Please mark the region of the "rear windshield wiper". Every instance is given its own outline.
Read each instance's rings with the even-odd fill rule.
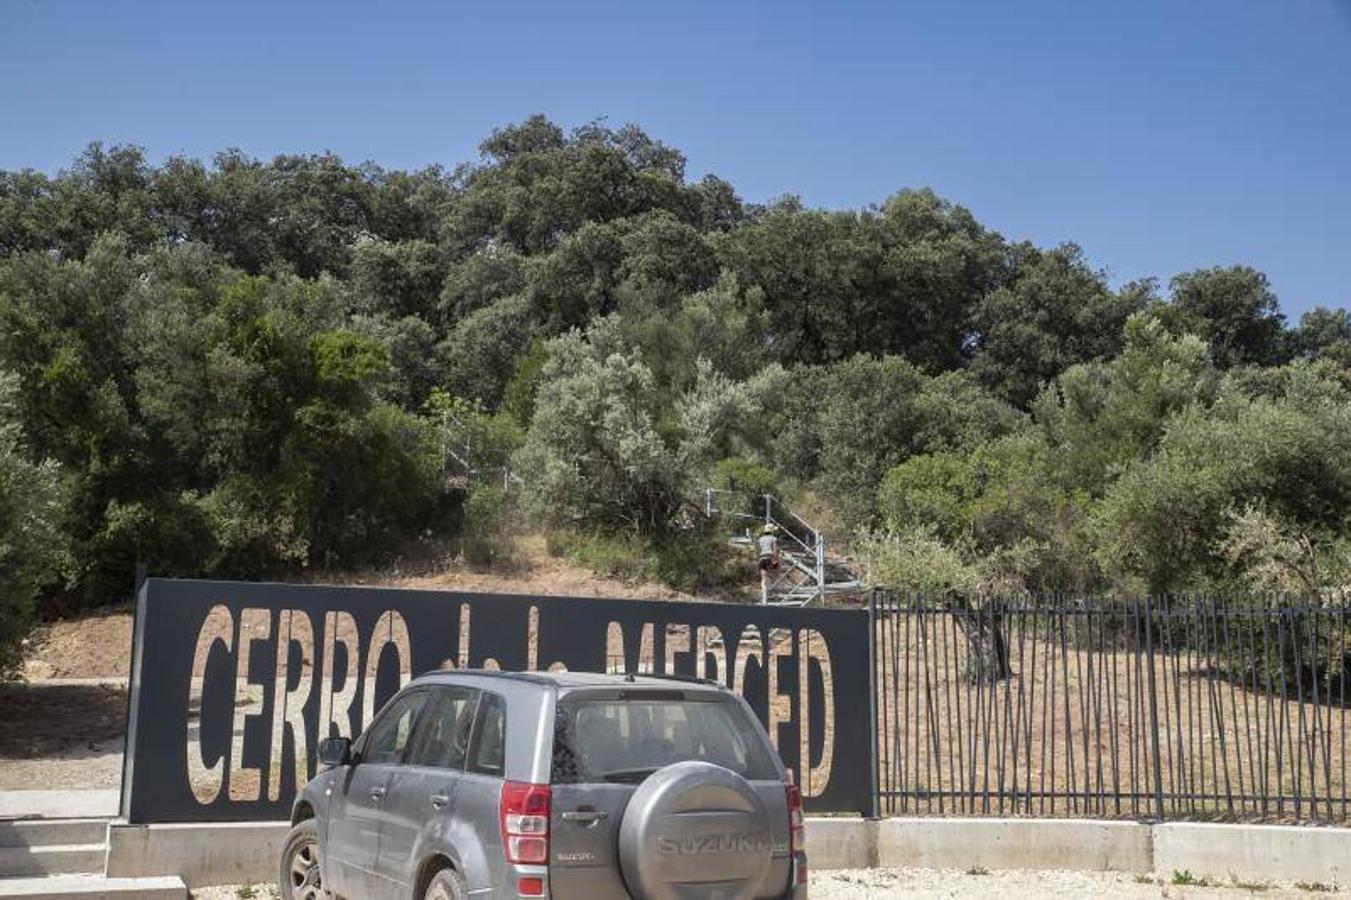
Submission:
[[[604,773],[601,777],[608,782],[638,784],[658,770],[654,768],[633,768],[631,769],[619,769]]]

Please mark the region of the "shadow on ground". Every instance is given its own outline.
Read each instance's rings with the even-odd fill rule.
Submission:
[[[81,750],[88,750],[91,755],[100,755],[107,751],[95,749],[96,744],[123,735],[125,728],[127,693],[124,687],[105,685],[46,685],[39,683],[21,683],[0,686],[0,760],[32,759],[58,755],[70,758],[78,757]]]

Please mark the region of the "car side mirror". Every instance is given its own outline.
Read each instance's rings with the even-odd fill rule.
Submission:
[[[352,763],[351,740],[345,737],[332,737],[320,741],[318,749],[318,759],[322,765],[330,767],[346,765]]]

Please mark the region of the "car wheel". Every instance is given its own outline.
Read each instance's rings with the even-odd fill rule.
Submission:
[[[424,894],[424,900],[466,900],[468,895],[467,888],[459,874],[452,869],[447,868],[439,871],[434,875]]]
[[[281,858],[279,886],[283,900],[326,900],[330,895],[323,887],[321,881],[320,854],[317,825],[313,819],[298,823],[289,832],[284,843]]]

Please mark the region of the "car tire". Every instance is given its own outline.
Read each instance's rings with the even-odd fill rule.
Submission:
[[[331,896],[323,887],[320,877],[320,854],[318,830],[314,819],[309,819],[296,824],[289,832],[283,844],[280,863],[279,880],[280,893],[283,900],[324,900]]]
[[[423,900],[467,900],[468,894],[467,887],[458,872],[449,868],[445,868],[438,871],[431,880],[423,896]]]

